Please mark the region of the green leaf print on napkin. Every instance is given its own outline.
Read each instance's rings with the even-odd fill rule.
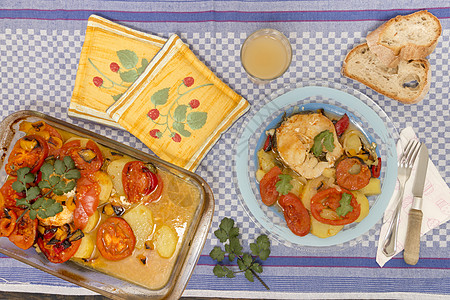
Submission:
[[[146,58],[142,58],[140,66],[138,68],[139,58],[135,52],[130,50],[122,50],[116,51],[119,63],[116,61],[110,62],[109,68],[112,73],[118,73],[122,82],[117,82],[109,75],[105,72],[100,71],[98,68],[90,58],[87,58],[89,62],[100,75],[93,77],[92,81],[95,86],[101,89],[109,90],[118,87],[122,90],[119,94],[111,95],[114,101],[117,101],[123,94],[139,77],[145,70],[149,63],[149,62]]]
[[[181,142],[183,136],[185,138],[191,137],[192,133],[186,128],[186,125],[193,130],[201,129],[206,123],[208,115],[206,112],[198,111],[192,111],[199,107],[201,103],[199,99],[192,99],[186,104],[180,103],[181,98],[187,95],[194,90],[204,87],[213,85],[210,83],[190,88],[194,83],[194,77],[185,77],[179,85],[177,89],[178,96],[169,108],[167,114],[162,114],[157,106],[166,104],[169,98],[170,88],[164,88],[157,91],[151,96],[151,101],[155,106],[146,114],[154,124],[164,127],[161,129],[152,129],[149,133],[151,137],[158,139],[163,137],[167,131],[169,137],[176,142]],[[184,87],[189,89],[181,93],[179,89]]]

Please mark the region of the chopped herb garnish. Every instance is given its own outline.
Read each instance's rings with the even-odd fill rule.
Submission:
[[[34,220],[38,216],[43,219],[54,216],[63,210],[62,205],[48,196],[52,193],[58,195],[62,195],[69,192],[75,188],[77,179],[81,177],[79,170],[76,169],[75,164],[71,157],[67,156],[60,160],[55,160],[53,164],[49,162],[44,163],[40,169],[42,177],[37,186],[28,186],[35,181],[37,175],[30,172],[30,168],[26,167],[22,168],[17,171],[17,180],[12,184],[12,188],[19,193],[25,193],[25,198],[20,199],[16,199],[16,205],[25,208],[25,212],[18,218],[20,219],[28,210],[30,218]]]
[[[292,179],[293,178],[289,175],[285,174],[281,174],[278,176],[280,180],[275,184],[276,190],[277,190],[279,194],[284,195],[288,194],[293,187],[293,186],[290,182]]]
[[[323,150],[323,146],[328,152],[332,152],[335,148],[334,143],[334,138],[333,134],[329,130],[325,130],[315,136],[313,146],[311,150],[316,157],[318,157],[322,154]]]
[[[343,193],[340,202],[339,200],[340,206],[336,209],[336,213],[340,216],[342,217],[346,215],[350,212],[353,211],[353,206],[349,203],[351,203],[352,195],[347,193]]]

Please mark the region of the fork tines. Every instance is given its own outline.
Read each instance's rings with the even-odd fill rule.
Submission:
[[[419,141],[415,140],[411,140],[410,139],[404,150],[401,158],[399,162],[402,164],[411,165],[413,164],[417,155],[419,151],[418,151],[421,146],[421,144]]]

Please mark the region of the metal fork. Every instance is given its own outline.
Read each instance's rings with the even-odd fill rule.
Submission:
[[[383,253],[389,257],[395,254],[396,249],[397,239],[397,234],[399,219],[402,203],[405,183],[409,179],[413,165],[419,151],[421,143],[415,140],[410,140],[404,150],[400,159],[398,163],[398,171],[399,191],[396,199],[397,205],[391,218],[390,224],[384,242],[383,249]]]

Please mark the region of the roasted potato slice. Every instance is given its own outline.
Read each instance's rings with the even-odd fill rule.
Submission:
[[[156,231],[154,241],[154,245],[159,255],[164,258],[170,258],[175,252],[178,241],[178,236],[175,230],[171,227],[167,225],[164,225]]]
[[[325,224],[318,221],[313,217],[311,217],[311,234],[312,234],[320,238],[327,238],[335,235],[341,231],[344,226],[342,225],[338,226],[334,225]]]
[[[136,243],[135,247],[138,249],[142,249],[144,247],[144,243],[150,238],[153,231],[154,224],[153,215],[151,209],[144,205],[139,205],[133,208],[132,208],[126,212],[123,216],[132,229],[136,239]]]
[[[99,206],[109,201],[113,186],[113,183],[110,176],[106,173],[101,171],[98,171],[94,173],[94,176],[96,180],[100,186],[99,202]]]
[[[93,236],[89,234],[87,234],[82,238],[81,243],[77,251],[74,255],[73,257],[76,258],[85,259],[90,258],[94,250],[95,242]]]
[[[125,194],[122,182],[122,172],[124,167],[126,163],[127,163],[134,160],[133,159],[125,157],[113,161],[108,165],[107,170],[108,175],[111,177],[113,185],[116,191],[119,196],[125,196]]]
[[[97,225],[99,220],[100,215],[97,209],[88,219],[88,221],[84,229],[83,230],[84,233],[88,233],[92,231]]]

